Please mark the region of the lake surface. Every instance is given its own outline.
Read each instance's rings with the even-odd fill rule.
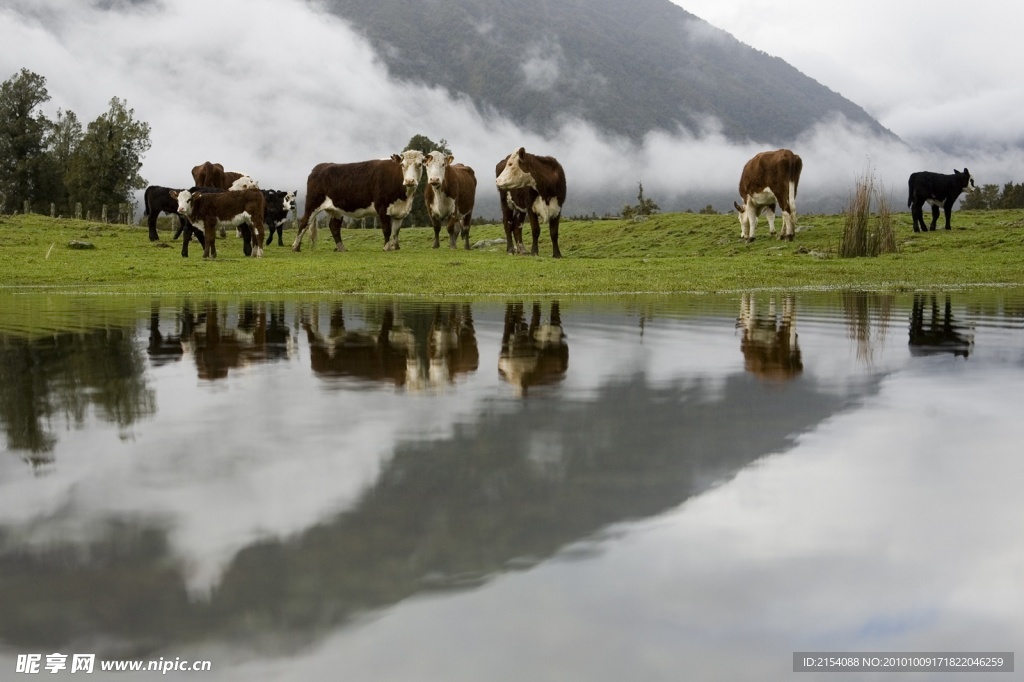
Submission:
[[[788,679],[795,651],[1012,651],[1024,638],[1024,290],[986,289],[935,293],[769,292],[724,295],[457,301],[314,296],[275,300],[0,294],[0,623],[0,677],[8,679],[21,655],[95,653],[98,679],[132,679],[132,675],[99,672],[100,659],[209,660],[209,673],[169,673],[168,680],[579,680]],[[836,679],[808,672],[797,679]]]

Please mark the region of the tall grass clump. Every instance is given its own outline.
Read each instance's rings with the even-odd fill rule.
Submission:
[[[857,179],[856,186],[843,212],[844,219],[840,242],[839,253],[840,257],[847,258],[870,256],[896,252],[897,248],[891,208],[887,196],[875,186],[875,179],[872,170]],[[872,202],[877,204],[877,212],[872,214]]]

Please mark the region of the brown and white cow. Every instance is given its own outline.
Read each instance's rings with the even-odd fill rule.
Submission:
[[[411,210],[415,192],[422,173],[425,156],[421,151],[407,150],[400,155],[396,154],[387,159],[340,164],[322,163],[314,167],[308,177],[304,212],[292,247],[293,251],[300,251],[302,240],[314,216],[322,210],[331,217],[329,225],[338,251],[345,251],[340,231],[345,217],[356,219],[377,216],[380,222],[385,242],[384,251],[399,250],[399,233],[402,222]]]
[[[802,159],[787,148],[774,151],[761,152],[748,161],[743,169],[739,185],[739,191],[744,205],[734,202],[741,226],[741,238],[747,241],[753,241],[759,216],[765,212],[769,212],[769,228],[771,235],[775,234],[775,205],[781,209],[783,218],[783,229],[779,239],[793,240],[796,220],[796,197],[802,166]]]
[[[216,230],[219,225],[231,225],[237,227],[244,223],[250,225],[252,244],[252,256],[258,258],[263,256],[263,247],[265,200],[263,192],[257,188],[216,193],[186,190],[171,193],[178,201],[178,212],[194,224],[202,224],[205,235],[204,258],[216,256]]]
[[[195,186],[206,187],[213,187],[226,190],[258,189],[258,183],[247,174],[235,172],[225,171],[222,164],[208,162],[195,166],[192,170],[192,176],[194,180]]]
[[[558,242],[558,231],[561,213],[566,197],[566,180],[563,168],[554,157],[530,155],[521,146],[496,166],[496,182],[501,200],[508,252],[513,254],[513,233],[517,231],[516,238],[519,253],[526,253],[522,243],[521,228],[517,230],[514,221],[516,211],[524,212],[530,220],[533,240],[531,254],[537,256],[541,220],[548,223],[554,258],[561,258]]]
[[[439,235],[442,222],[446,223],[450,241],[450,248],[455,249],[460,232],[464,240],[465,250],[470,248],[469,240],[470,226],[475,201],[476,179],[473,169],[463,164],[453,164],[454,157],[435,150],[426,155],[425,164],[427,182],[424,192],[424,200],[434,231],[433,248],[439,248]]]

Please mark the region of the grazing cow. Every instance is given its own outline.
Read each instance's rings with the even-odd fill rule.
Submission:
[[[266,244],[271,245],[276,230],[278,238],[278,245],[283,247],[283,224],[289,213],[295,209],[295,198],[298,191],[287,192],[278,190],[264,190],[266,202],[264,221],[268,234]]]
[[[749,242],[754,240],[758,217],[769,210],[769,232],[774,235],[775,205],[782,210],[783,229],[778,239],[793,241],[796,219],[796,198],[802,167],[802,159],[787,148],[774,151],[758,153],[745,164],[738,188],[744,205],[734,202],[741,226],[741,238]]]
[[[322,210],[331,217],[329,226],[336,245],[336,251],[345,251],[340,231],[344,217],[359,219],[376,215],[379,219],[385,242],[384,251],[399,250],[399,233],[402,222],[411,210],[415,191],[421,177],[425,156],[421,151],[407,150],[400,155],[396,154],[387,159],[342,164],[322,163],[314,167],[308,177],[304,211],[292,249],[300,252],[302,239],[312,218]],[[315,239],[315,223],[311,239]]]
[[[204,257],[216,257],[216,228],[222,224],[238,227],[244,223],[251,226],[252,255],[258,258],[263,256],[263,218],[266,204],[263,191],[255,189],[234,191],[225,191],[217,193],[185,190],[181,192],[172,192],[172,196],[176,197],[179,203],[178,212],[189,219],[191,223],[201,223],[205,234]]]
[[[953,205],[963,191],[972,191],[976,188],[974,181],[966,166],[962,172],[956,170],[950,175],[924,171],[912,173],[908,181],[909,188],[908,205],[911,209],[914,232],[934,231],[939,217],[939,207],[943,206],[945,217],[945,229],[950,230],[950,214]],[[925,202],[931,203],[932,212],[932,222],[930,228],[926,228],[922,209]]]
[[[797,341],[795,318],[795,296],[787,295],[783,296],[781,315],[777,314],[777,304],[774,295],[770,300],[767,313],[758,310],[754,294],[746,293],[742,296],[737,326],[742,329],[741,350],[744,357],[745,369],[762,379],[775,380],[789,380],[800,374],[803,368],[800,350]]]
[[[450,240],[450,248],[455,249],[460,231],[464,241],[465,250],[470,248],[469,240],[470,226],[475,201],[476,179],[473,169],[462,164],[452,164],[454,157],[438,151],[433,151],[426,156],[425,164],[427,183],[424,192],[424,200],[434,231],[434,239],[433,248],[439,248],[439,234],[442,221],[446,222]]]
[[[156,230],[157,221],[160,213],[177,214],[178,206],[177,200],[171,196],[171,192],[182,190],[159,186],[148,186],[144,194],[144,215],[148,218],[149,237],[150,241],[158,241],[159,237]],[[178,230],[179,234],[183,226]],[[182,221],[187,220],[182,217]]]
[[[516,228],[513,219],[516,211],[525,212],[530,221],[533,240],[531,254],[538,255],[538,241],[540,233],[540,220],[548,223],[554,258],[561,258],[558,242],[558,231],[560,216],[566,197],[566,178],[562,167],[555,158],[529,154],[521,147],[496,166],[496,183],[502,203],[503,218],[508,252],[513,253],[513,232]],[[517,237],[519,254],[525,252],[519,227]]]
[[[213,187],[226,190],[258,189],[258,184],[247,174],[235,172],[225,171],[223,165],[218,163],[206,162],[192,168],[192,176],[196,186],[205,187]]]

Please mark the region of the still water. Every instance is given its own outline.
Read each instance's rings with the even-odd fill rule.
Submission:
[[[99,660],[210,660],[209,673],[169,673],[167,680],[645,680],[790,678],[794,651],[1011,651],[1024,640],[1024,290],[1006,289],[903,294],[780,292],[702,296],[454,301],[328,297],[258,300],[0,294],[0,680],[12,677],[20,655],[96,654],[95,679],[133,679],[99,670]],[[836,678],[807,672],[800,680]]]

